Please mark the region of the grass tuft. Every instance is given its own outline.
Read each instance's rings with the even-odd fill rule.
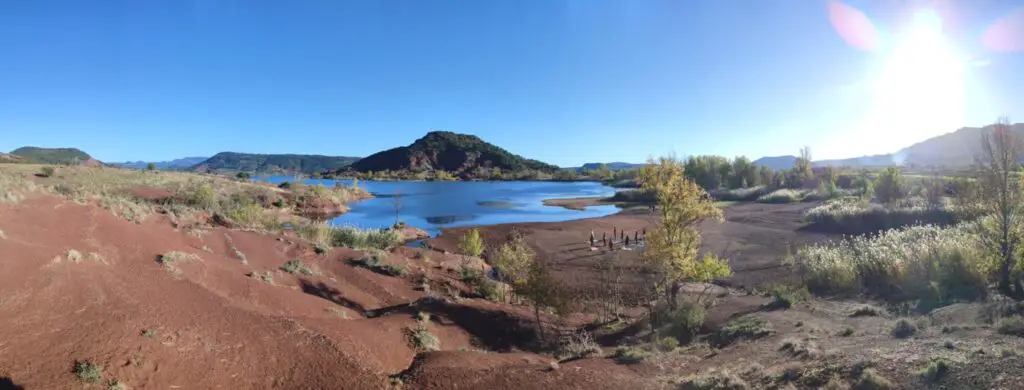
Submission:
[[[704,374],[688,377],[677,387],[681,390],[745,390],[751,387],[742,379],[725,371],[716,371]]]
[[[854,386],[854,390],[888,390],[896,388],[894,384],[888,379],[878,373],[872,368],[866,368],[861,373],[857,381]]]
[[[1020,337],[1024,337],[1024,317],[1016,316],[1011,317],[1005,317],[999,320],[996,325],[996,329],[1000,334],[1017,336]]]
[[[936,382],[940,380],[950,372],[950,364],[945,360],[940,358],[932,361],[920,370],[920,375],[925,381],[932,382]]]
[[[638,364],[644,361],[650,354],[648,351],[636,346],[621,346],[616,348],[613,358],[617,363],[624,364]]]
[[[727,323],[713,334],[712,343],[715,347],[720,348],[727,346],[738,340],[744,339],[749,340],[754,340],[771,335],[775,332],[770,323],[763,320],[751,318],[741,318]]]
[[[83,382],[89,384],[98,384],[102,380],[103,370],[103,366],[99,364],[88,361],[79,361],[75,363],[73,371],[76,376]]]

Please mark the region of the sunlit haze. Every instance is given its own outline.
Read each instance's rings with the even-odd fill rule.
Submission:
[[[796,154],[801,146],[810,145],[817,160],[887,153],[964,126],[984,126],[1002,115],[1024,122],[1023,3],[985,1],[607,1],[603,0],[445,1],[315,1],[269,2],[225,0],[102,2],[54,1],[4,2],[0,16],[0,152],[23,146],[78,147],[105,161],[162,160],[228,151],[362,156],[410,143],[432,129],[471,133],[520,155],[564,166],[603,161],[637,162],[662,153],[764,156]]]

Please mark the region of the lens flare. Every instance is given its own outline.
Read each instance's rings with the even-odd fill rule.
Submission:
[[[982,43],[984,47],[990,50],[1004,52],[1015,52],[1024,51],[1024,8],[1014,11],[1002,17],[986,28],[982,36]]]
[[[829,19],[833,27],[845,42],[859,49],[867,51],[874,51],[878,49],[879,42],[878,31],[872,22],[864,13],[857,9],[841,2],[833,0],[828,1],[828,11]]]

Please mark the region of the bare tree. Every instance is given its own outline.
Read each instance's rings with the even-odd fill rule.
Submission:
[[[1003,117],[998,120],[991,132],[982,134],[982,160],[978,161],[978,184],[976,188],[977,204],[985,214],[991,215],[992,220],[980,219],[977,225],[982,243],[998,260],[998,290],[1004,294],[1019,300],[1024,296],[1024,291],[1019,280],[1011,281],[1011,275],[1016,263],[1015,256],[1020,245],[1024,215],[1021,186],[1018,165],[1024,146],[1021,141],[1012,131],[1008,118]]]

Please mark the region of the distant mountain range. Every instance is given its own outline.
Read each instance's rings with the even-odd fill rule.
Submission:
[[[186,157],[183,158],[167,161],[152,162],[157,169],[166,170],[182,170],[187,169],[206,161],[209,157]],[[115,163],[110,164],[121,168],[132,169],[146,169],[150,162],[138,161],[133,162]]]
[[[594,170],[598,169],[603,165],[613,171],[621,170],[625,170],[637,168],[641,167],[645,164],[639,164],[620,162],[611,162],[609,163],[586,163],[579,167],[571,168],[577,171],[590,170]]]
[[[298,173],[309,174],[333,171],[347,167],[360,158],[356,157],[343,157],[316,155],[286,154],[257,154],[226,152],[221,152],[189,168],[194,171],[209,172],[238,171],[264,173]]]
[[[874,155],[843,159],[821,160],[812,161],[812,166],[829,166],[869,167],[892,166],[934,166],[961,167],[973,164],[975,157],[982,153],[981,144],[982,135],[991,133],[994,129],[994,125],[982,127],[966,127],[952,132],[927,139],[889,154]],[[754,161],[755,165],[762,165],[772,169],[784,169],[791,168],[797,156],[776,156],[774,157],[763,157]],[[1011,131],[1020,139],[1024,139],[1024,123],[1011,124]]]
[[[436,171],[446,171],[456,174],[469,173],[481,168],[493,169],[498,168],[504,171],[517,171],[534,170],[546,172],[554,172],[560,168],[553,165],[515,155],[501,148],[486,142],[476,136],[443,131],[433,131],[409,145],[395,148],[373,154],[352,164],[349,169],[357,172],[386,171],[406,171],[413,172]]]

